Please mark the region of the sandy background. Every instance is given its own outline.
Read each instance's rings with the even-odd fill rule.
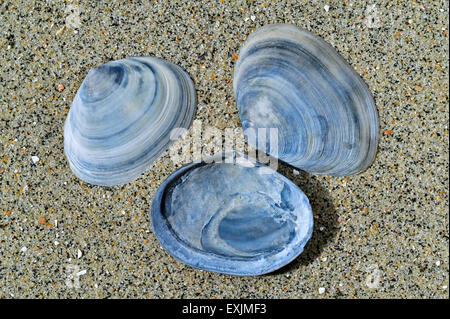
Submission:
[[[0,2],[0,298],[126,297],[147,298],[193,297],[198,298],[244,297],[293,298],[414,298],[448,298],[449,271],[448,192],[449,144],[448,1],[392,1],[366,3],[362,1],[112,1],[105,3],[94,1],[18,1]],[[196,270],[177,262],[163,251],[152,234],[147,213],[156,188],[176,168],[167,153],[137,180],[120,187],[99,187],[83,183],[72,174],[63,153],[63,124],[76,91],[90,68],[108,61],[131,56],[152,55],[178,64],[190,74],[196,85],[198,100],[196,119],[220,129],[240,126],[232,91],[232,73],[239,47],[248,35],[259,26],[277,22],[291,23],[317,34],[331,44],[365,80],[374,96],[380,117],[379,153],[374,164],[363,174],[342,178],[330,178],[293,174],[291,167],[281,166],[278,170],[298,184],[311,200],[315,216],[314,234],[305,251],[296,261],[273,274],[257,277],[235,277]],[[35,164],[32,156],[40,158]]]

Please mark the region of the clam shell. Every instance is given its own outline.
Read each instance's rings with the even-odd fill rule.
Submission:
[[[173,128],[188,128],[192,120],[196,101],[193,83],[187,74],[178,66],[163,60],[151,57],[135,57],[110,62],[91,69],[82,83],[73,101],[65,123],[64,132],[64,145],[65,153],[74,174],[84,181],[98,185],[118,185],[130,182],[146,170],[169,146],[171,142],[170,135]]]
[[[226,162],[218,163],[209,161],[189,164],[172,173],[159,187],[151,205],[150,217],[154,234],[164,249],[176,259],[192,267],[215,272],[236,275],[258,275],[271,272],[285,265],[298,256],[311,236],[313,227],[313,215],[308,199],[296,185],[282,175],[261,163],[255,162],[251,165],[236,160],[230,163]]]
[[[317,36],[291,25],[271,25],[260,28],[250,35],[241,49],[234,73],[233,86],[240,117],[244,131],[260,128],[278,128],[278,147],[274,149],[277,154],[266,147],[265,143],[253,142],[249,140],[249,144],[266,152],[293,166],[314,174],[338,176],[350,175],[365,170],[373,161],[376,153],[379,127],[376,108],[372,97],[366,85],[361,79],[333,48]]]

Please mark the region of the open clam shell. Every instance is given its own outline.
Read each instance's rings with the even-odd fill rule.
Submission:
[[[366,85],[361,79],[333,48],[317,36],[291,25],[271,25],[260,28],[250,35],[241,49],[234,73],[233,86],[240,117],[244,131],[260,129],[276,128],[278,132],[278,143],[274,149],[276,153],[267,147],[267,143],[259,143],[257,138],[249,143],[289,164],[311,173],[323,175],[342,176],[361,172],[369,166],[375,157],[378,140],[379,125],[376,108],[372,97]]]
[[[307,197],[294,183],[270,168],[257,162],[242,164],[242,159],[229,161],[236,153],[225,155],[226,162],[218,163],[209,161],[189,164],[172,173],[159,187],[152,202],[150,214],[153,232],[163,248],[176,259],[190,266],[205,270],[235,275],[258,275],[271,272],[287,264],[299,255],[312,234],[313,222],[312,211]]]
[[[172,128],[189,128],[195,109],[195,93],[193,83],[187,74],[178,66],[160,59],[149,57],[135,57],[110,62],[91,69],[82,83],[75,97],[66,120],[64,130],[64,148],[70,167],[76,176],[89,183],[100,185],[118,185],[127,183],[139,176],[169,147]]]

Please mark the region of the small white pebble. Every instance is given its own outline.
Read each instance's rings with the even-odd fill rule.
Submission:
[[[86,274],[86,270],[83,270],[79,271],[77,274],[76,272],[76,276],[86,275],[84,274]]]
[[[319,228],[320,231],[324,231],[325,229],[326,228],[322,226]]]
[[[18,170],[16,169],[15,168],[14,173],[18,173]]]
[[[435,265],[436,263],[436,266],[440,266],[440,261],[436,261]]]
[[[250,17],[252,21],[255,21],[256,17],[253,15]]]
[[[58,241],[54,241],[54,243],[56,246],[60,243]]]
[[[448,289],[447,288],[447,285],[445,285],[441,288],[444,290]]]
[[[31,158],[33,162],[33,163],[37,163],[39,161],[39,157],[37,156],[32,156]]]
[[[81,250],[78,249],[77,252],[77,257],[80,258],[82,257],[82,253]]]
[[[98,288],[98,284],[96,284],[95,283],[94,288]]]
[[[56,220],[54,221],[55,227],[58,227],[58,221]]]
[[[127,213],[124,211],[121,212],[123,216],[124,215]]]
[[[330,8],[327,4],[326,6],[325,4],[324,9],[327,13],[328,12]]]
[[[326,262],[327,261],[327,257],[323,257],[322,260],[322,262]]]
[[[21,248],[21,252],[26,252],[27,250],[27,246],[26,248],[25,246]]]
[[[325,292],[325,288],[324,287],[320,287],[318,291],[319,291],[319,294],[323,294]]]
[[[247,17],[243,20],[246,22],[250,19]]]
[[[298,175],[301,173],[299,171],[294,169],[293,172],[293,174],[297,176]]]

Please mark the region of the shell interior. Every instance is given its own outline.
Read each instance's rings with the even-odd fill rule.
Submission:
[[[311,207],[306,196],[296,185],[280,174],[259,163],[252,167],[246,167],[233,163],[203,163],[191,163],[175,172],[159,187],[152,204],[151,217],[153,231],[161,245],[175,258],[193,267],[216,272],[237,275],[259,275],[273,271],[287,264],[300,254],[311,235],[313,223]]]

